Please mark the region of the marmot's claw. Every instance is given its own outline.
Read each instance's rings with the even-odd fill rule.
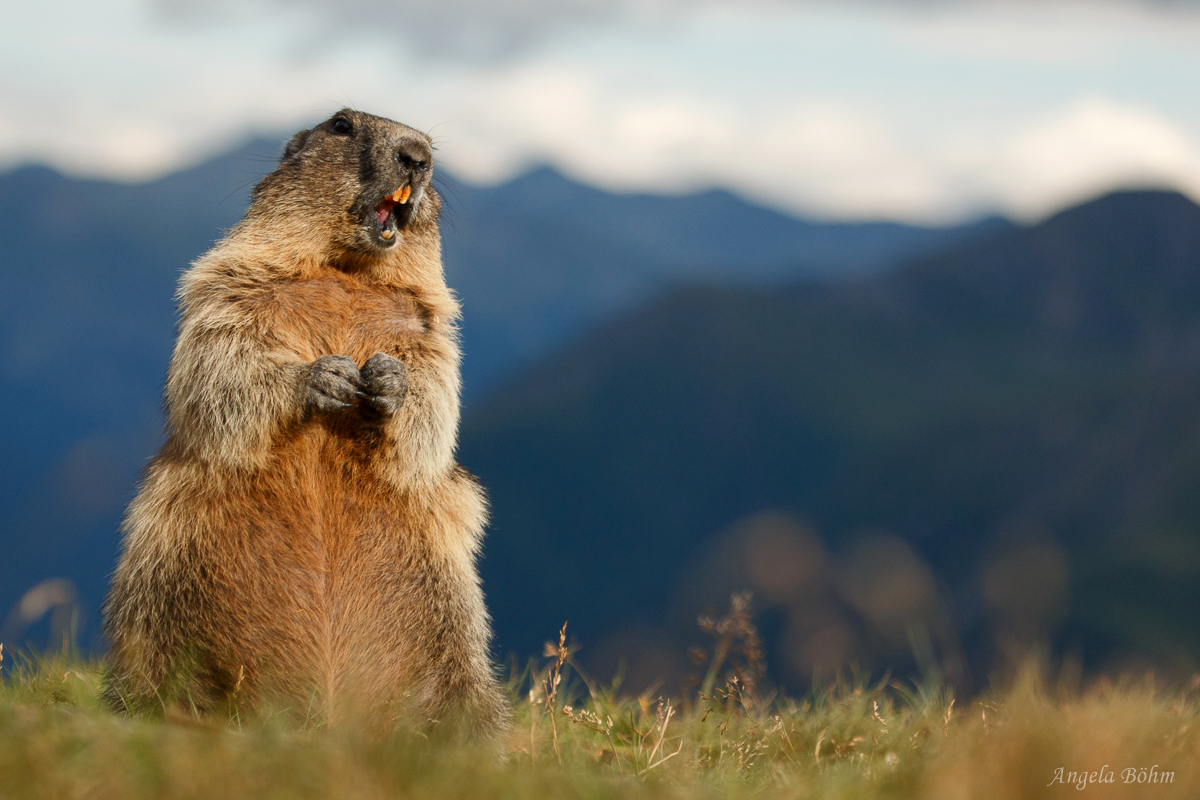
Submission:
[[[309,404],[323,411],[337,411],[352,407],[362,386],[362,382],[357,365],[349,356],[340,355],[336,356],[322,356],[310,364],[307,380],[307,399]]]
[[[323,411],[341,411],[352,407],[352,404],[343,402],[317,393],[312,400],[312,405]]]
[[[378,351],[363,366],[360,371],[364,391],[359,395],[370,408],[383,415],[391,415],[397,413],[402,406],[408,390],[407,369],[404,363],[390,355]]]
[[[404,397],[376,396],[368,395],[365,399],[365,401],[371,409],[380,414],[386,416],[394,415],[402,408],[404,401]]]

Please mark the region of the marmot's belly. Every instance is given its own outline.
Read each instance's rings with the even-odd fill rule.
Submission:
[[[352,460],[330,460],[328,452],[316,451],[303,460],[287,459],[287,469],[267,470],[236,496],[224,499],[228,507],[244,513],[229,516],[230,529],[212,532],[226,541],[230,557],[217,567],[229,585],[232,608],[225,616],[231,627],[227,653],[214,641],[214,655],[236,673],[238,659],[253,659],[264,688],[300,697],[315,690],[319,695],[379,695],[384,686],[364,685],[384,682],[394,685],[412,682],[425,668],[412,644],[420,636],[421,620],[411,612],[423,604],[412,599],[429,596],[420,565],[421,533],[419,522],[406,517],[404,501]]]

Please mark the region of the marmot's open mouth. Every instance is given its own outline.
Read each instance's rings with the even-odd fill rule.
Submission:
[[[389,246],[395,242],[398,229],[402,227],[411,215],[411,210],[406,207],[412,192],[410,185],[406,185],[399,188],[392,194],[384,198],[377,206],[375,210],[375,216],[377,225],[375,232],[380,243]]]

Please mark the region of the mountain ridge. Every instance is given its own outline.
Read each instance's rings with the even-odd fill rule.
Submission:
[[[709,545],[730,563],[744,557],[721,537],[767,537],[832,567],[820,602],[770,601],[763,612],[776,621],[770,644],[781,675],[800,682],[821,659],[803,661],[822,636],[843,639],[843,655],[865,666],[912,663],[904,635],[871,618],[883,608],[863,586],[890,585],[888,571],[872,562],[907,564],[904,580],[921,589],[924,620],[949,671],[979,685],[992,668],[1040,641],[1080,655],[1093,670],[1137,654],[1182,671],[1195,668],[1200,652],[1186,626],[1200,606],[1200,506],[1190,488],[1200,470],[1200,208],[1175,192],[1119,192],[1061,213],[1039,224],[920,259],[887,274],[784,291],[714,286],[683,288],[604,326],[563,354],[522,375],[465,418],[462,460],[492,491],[494,514],[482,573],[493,598],[501,649],[531,652],[565,616],[583,642],[601,642],[595,670],[615,669],[613,640],[657,641],[682,654],[687,620],[726,592],[755,584],[750,566],[702,565],[701,573],[726,575],[698,594],[687,561]],[[757,533],[738,527],[762,514],[781,514],[793,521]]]

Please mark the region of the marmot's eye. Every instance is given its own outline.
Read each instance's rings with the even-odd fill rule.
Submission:
[[[339,135],[350,135],[353,131],[353,127],[349,121],[343,118],[338,118],[333,121],[332,126],[333,132]]]

